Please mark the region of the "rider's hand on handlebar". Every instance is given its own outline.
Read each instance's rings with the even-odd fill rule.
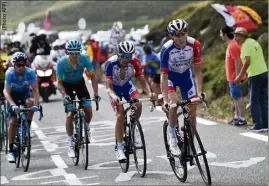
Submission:
[[[119,98],[115,95],[113,95],[112,98],[112,102],[114,105],[118,105],[119,103]]]
[[[156,96],[155,93],[151,93],[153,92],[149,93],[148,97],[149,96],[151,100],[151,101],[155,101],[156,100]]]
[[[30,111],[35,111],[33,112],[38,111],[39,111],[39,107],[37,106],[33,106],[29,108],[32,110]]]
[[[94,99],[99,102],[100,102],[101,98],[98,94],[94,94]]]
[[[63,104],[67,104],[71,103],[71,97],[69,95],[65,95],[62,99],[62,101],[65,103]]]
[[[20,108],[16,105],[12,105],[11,107],[12,111],[16,113],[17,114],[19,114],[20,110]]]
[[[168,103],[164,101],[164,104],[162,106],[162,110],[165,112],[169,112],[169,107]]]

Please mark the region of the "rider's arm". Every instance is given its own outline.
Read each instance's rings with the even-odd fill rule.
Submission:
[[[97,78],[95,74],[95,72],[91,63],[88,56],[87,55],[83,55],[84,61],[86,63],[84,63],[86,67],[86,76],[90,77],[90,78],[92,82],[92,87],[95,95],[96,93],[98,96],[98,82]]]
[[[144,78],[142,70],[141,63],[137,58],[134,58],[132,61],[133,66],[135,70],[135,77],[137,77],[141,85],[141,87],[145,93],[146,92],[150,97],[151,90],[148,84],[148,82],[147,84]]]
[[[169,53],[168,53],[166,48],[164,46],[161,51],[160,58],[161,58],[160,61],[161,77],[161,91],[163,96],[164,102],[168,103],[168,65]]]
[[[36,75],[34,71],[32,69],[31,74],[31,78],[29,79],[31,79],[30,83],[32,90],[34,98],[34,106],[38,106],[39,104],[39,94],[37,86],[36,77]]]
[[[63,77],[63,71],[62,67],[61,63],[62,65],[61,61],[58,61],[56,67],[56,76],[57,80],[58,88],[63,97],[66,95],[65,89],[62,83]]]
[[[107,92],[110,97],[116,97],[116,95],[114,91],[113,90],[113,78],[112,69],[113,67],[110,61],[106,61],[108,62],[105,62],[105,68],[106,84],[106,88]]]
[[[195,75],[195,79],[197,90],[198,95],[200,95],[202,93],[203,79],[202,71],[201,58],[201,47],[200,43],[196,40],[194,43],[194,48],[193,52],[194,50],[193,59]]]
[[[3,92],[6,99],[10,105],[16,105],[11,96],[11,74],[9,73],[9,69],[6,73],[5,78],[5,84]]]

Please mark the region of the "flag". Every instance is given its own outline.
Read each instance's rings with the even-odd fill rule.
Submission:
[[[49,30],[51,27],[51,17],[49,9],[45,14],[45,18],[43,23],[43,27],[45,30]]]
[[[235,26],[236,27],[244,27],[249,32],[258,29],[258,27],[251,19],[248,15],[238,8],[237,7],[228,5],[212,4],[211,6],[225,18],[226,25],[231,27]]]

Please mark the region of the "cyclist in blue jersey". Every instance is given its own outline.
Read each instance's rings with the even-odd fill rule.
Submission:
[[[202,87],[203,83],[201,61],[201,46],[200,42],[193,38],[188,36],[188,23],[184,20],[178,19],[172,21],[168,24],[167,29],[169,34],[172,39],[166,42],[163,46],[161,50],[161,85],[162,93],[164,101],[164,106],[163,108],[167,110],[168,103],[171,104],[178,102],[178,96],[176,92],[176,87],[180,87],[181,96],[183,100],[195,97],[202,93]],[[169,146],[171,151],[175,156],[180,154],[175,133],[175,127],[177,123],[177,116],[176,118],[177,108],[169,108],[169,124],[168,128],[169,134]],[[194,126],[196,127],[196,113],[197,103],[188,105],[190,112],[190,117]],[[191,68],[193,64],[195,74],[196,88],[193,80]]]
[[[142,66],[143,69],[144,67],[144,70],[148,68],[150,72],[149,84],[155,95],[157,95],[161,94],[160,83],[160,60],[156,53],[148,43],[144,45],[143,48],[145,55],[144,62]],[[156,105],[162,105],[161,101],[159,99],[156,103]]]
[[[86,75],[91,77],[92,85],[95,99],[101,100],[98,94],[98,83],[92,66],[88,56],[81,53],[81,42],[77,40],[71,40],[66,43],[66,47],[67,55],[58,60],[56,68],[56,73],[59,91],[60,91],[62,95],[65,108],[66,116],[66,132],[68,136],[68,141],[69,145],[68,156],[72,158],[75,157],[73,138],[73,111],[74,109],[71,100],[75,99],[73,92],[74,91],[80,100],[84,98],[90,99],[90,95],[87,89],[83,75],[84,70],[86,67]],[[90,130],[89,126],[92,116],[92,109],[90,101],[85,101],[83,105],[85,113],[85,121],[88,125],[88,130]]]
[[[27,107],[30,107],[32,111],[28,112],[27,119],[30,126],[33,117],[34,111],[38,111],[39,97],[37,85],[36,80],[36,76],[34,71],[26,66],[27,56],[22,52],[15,52],[12,57],[12,61],[15,67],[11,67],[6,71],[5,78],[5,85],[3,93],[8,102],[9,118],[8,116],[9,122],[8,134],[9,144],[9,148],[8,161],[11,163],[15,163],[15,159],[13,145],[14,140],[16,133],[16,129],[17,119],[16,115],[19,114],[20,108],[18,106],[23,105]]]

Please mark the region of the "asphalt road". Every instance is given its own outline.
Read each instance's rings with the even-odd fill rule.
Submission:
[[[5,154],[1,151],[1,184],[22,185],[98,185],[112,185],[116,184],[125,185],[205,185],[196,166],[189,168],[187,181],[183,184],[175,177],[167,160],[165,150],[163,143],[162,127],[165,116],[158,108],[151,113],[149,107],[150,103],[143,103],[143,113],[140,121],[143,128],[146,142],[148,163],[147,173],[145,178],[140,178],[136,172],[132,156],[131,157],[131,166],[128,173],[122,173],[116,158],[114,147],[114,127],[115,115],[109,103],[104,86],[100,85],[100,95],[102,99],[100,103],[100,110],[96,113],[94,104],[93,120],[91,124],[92,134],[92,142],[89,147],[90,151],[89,156],[89,165],[88,170],[84,170],[81,161],[78,166],[74,166],[72,160],[67,155],[67,140],[65,132],[64,119],[64,112],[60,96],[61,95],[51,96],[49,103],[42,103],[44,110],[44,118],[39,122],[36,115],[32,128],[36,135],[32,139],[32,153],[30,165],[28,172],[23,172],[21,168],[15,168],[15,164],[9,163]],[[258,134],[247,131],[245,127],[235,127],[230,125],[222,124],[198,118],[198,129],[208,156],[213,185],[268,185],[268,133]],[[90,91],[92,91],[90,84],[89,86]]]

